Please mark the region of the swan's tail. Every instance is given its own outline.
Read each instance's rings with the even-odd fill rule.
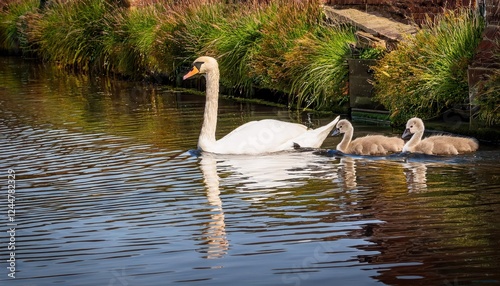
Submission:
[[[340,119],[340,116],[337,116],[333,121],[326,125],[312,130],[309,130],[297,138],[293,139],[293,143],[297,144],[301,147],[320,148],[323,142],[327,137]]]

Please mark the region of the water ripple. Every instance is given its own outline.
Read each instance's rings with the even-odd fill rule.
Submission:
[[[270,285],[326,285],[332,283],[354,285],[407,285],[494,284],[499,282],[500,184],[498,161],[500,154],[496,149],[483,149],[473,155],[443,158],[424,156],[377,158],[358,156],[321,156],[312,152],[270,154],[256,157],[202,153],[195,157],[185,150],[195,147],[203,110],[203,97],[167,92],[156,87],[138,88],[134,84],[107,82],[101,87],[85,78],[73,78],[67,92],[56,94],[45,89],[58,80],[46,70],[17,71],[21,66],[7,62],[0,70],[0,170],[14,169],[16,173],[16,260],[17,279],[11,280],[0,272],[0,284],[7,285],[162,285],[176,283],[195,285],[231,285],[235,283]],[[250,106],[221,100],[220,135],[249,120],[269,117],[290,120],[293,116],[286,110]],[[6,66],[30,77],[18,84],[19,78],[1,72]],[[0,255],[7,258],[7,233],[2,231]],[[324,146],[336,146],[335,138],[328,138]],[[119,96],[106,89],[107,85],[127,96]],[[31,80],[41,74],[52,79]]]

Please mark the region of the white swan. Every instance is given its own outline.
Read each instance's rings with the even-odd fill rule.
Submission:
[[[403,147],[403,152],[422,153],[430,155],[455,155],[465,153],[473,152],[477,150],[479,146],[477,141],[472,138],[457,137],[437,135],[428,137],[422,140],[425,128],[423,121],[419,118],[415,117],[408,120],[405,131],[402,136],[402,138],[412,137]]]
[[[344,133],[343,139],[337,146],[337,150],[347,154],[366,155],[386,155],[390,153],[401,152],[405,142],[401,139],[396,137],[389,137],[381,135],[369,135],[357,138],[351,142],[353,135],[353,125],[347,120],[343,119],[338,122],[332,135],[338,135]]]
[[[183,78],[184,80],[196,74],[203,74],[206,79],[206,101],[203,124],[201,130],[197,147],[204,151],[221,154],[258,154],[290,150],[294,150],[294,143],[304,147],[319,148],[339,119],[338,117],[327,125],[312,130],[301,124],[293,123],[270,119],[249,122],[240,126],[222,138],[217,141],[215,137],[217,121],[219,89],[219,71],[217,61],[211,57],[203,56],[195,60],[192,68]]]

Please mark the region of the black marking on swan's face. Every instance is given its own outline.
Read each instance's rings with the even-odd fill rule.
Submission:
[[[201,72],[201,68],[204,63],[205,62],[194,62],[193,65],[195,67]]]

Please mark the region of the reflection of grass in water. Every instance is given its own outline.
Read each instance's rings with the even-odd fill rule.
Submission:
[[[491,212],[491,205],[482,203],[496,200],[494,194],[484,190],[484,186],[479,186],[476,182],[487,182],[490,174],[476,167],[475,155],[455,156],[456,157],[422,156],[415,158],[412,164],[416,166],[426,166],[426,173],[427,187],[424,191],[415,193],[423,210],[434,213],[430,219],[438,219],[443,228],[440,227],[442,234],[446,239],[440,240],[441,246],[458,248],[475,247],[489,248],[493,241],[486,234],[488,228],[498,229],[498,223],[491,224],[497,215]],[[485,263],[492,259],[487,257],[471,257],[471,261],[476,260],[476,263]],[[499,182],[490,182],[498,186]]]

